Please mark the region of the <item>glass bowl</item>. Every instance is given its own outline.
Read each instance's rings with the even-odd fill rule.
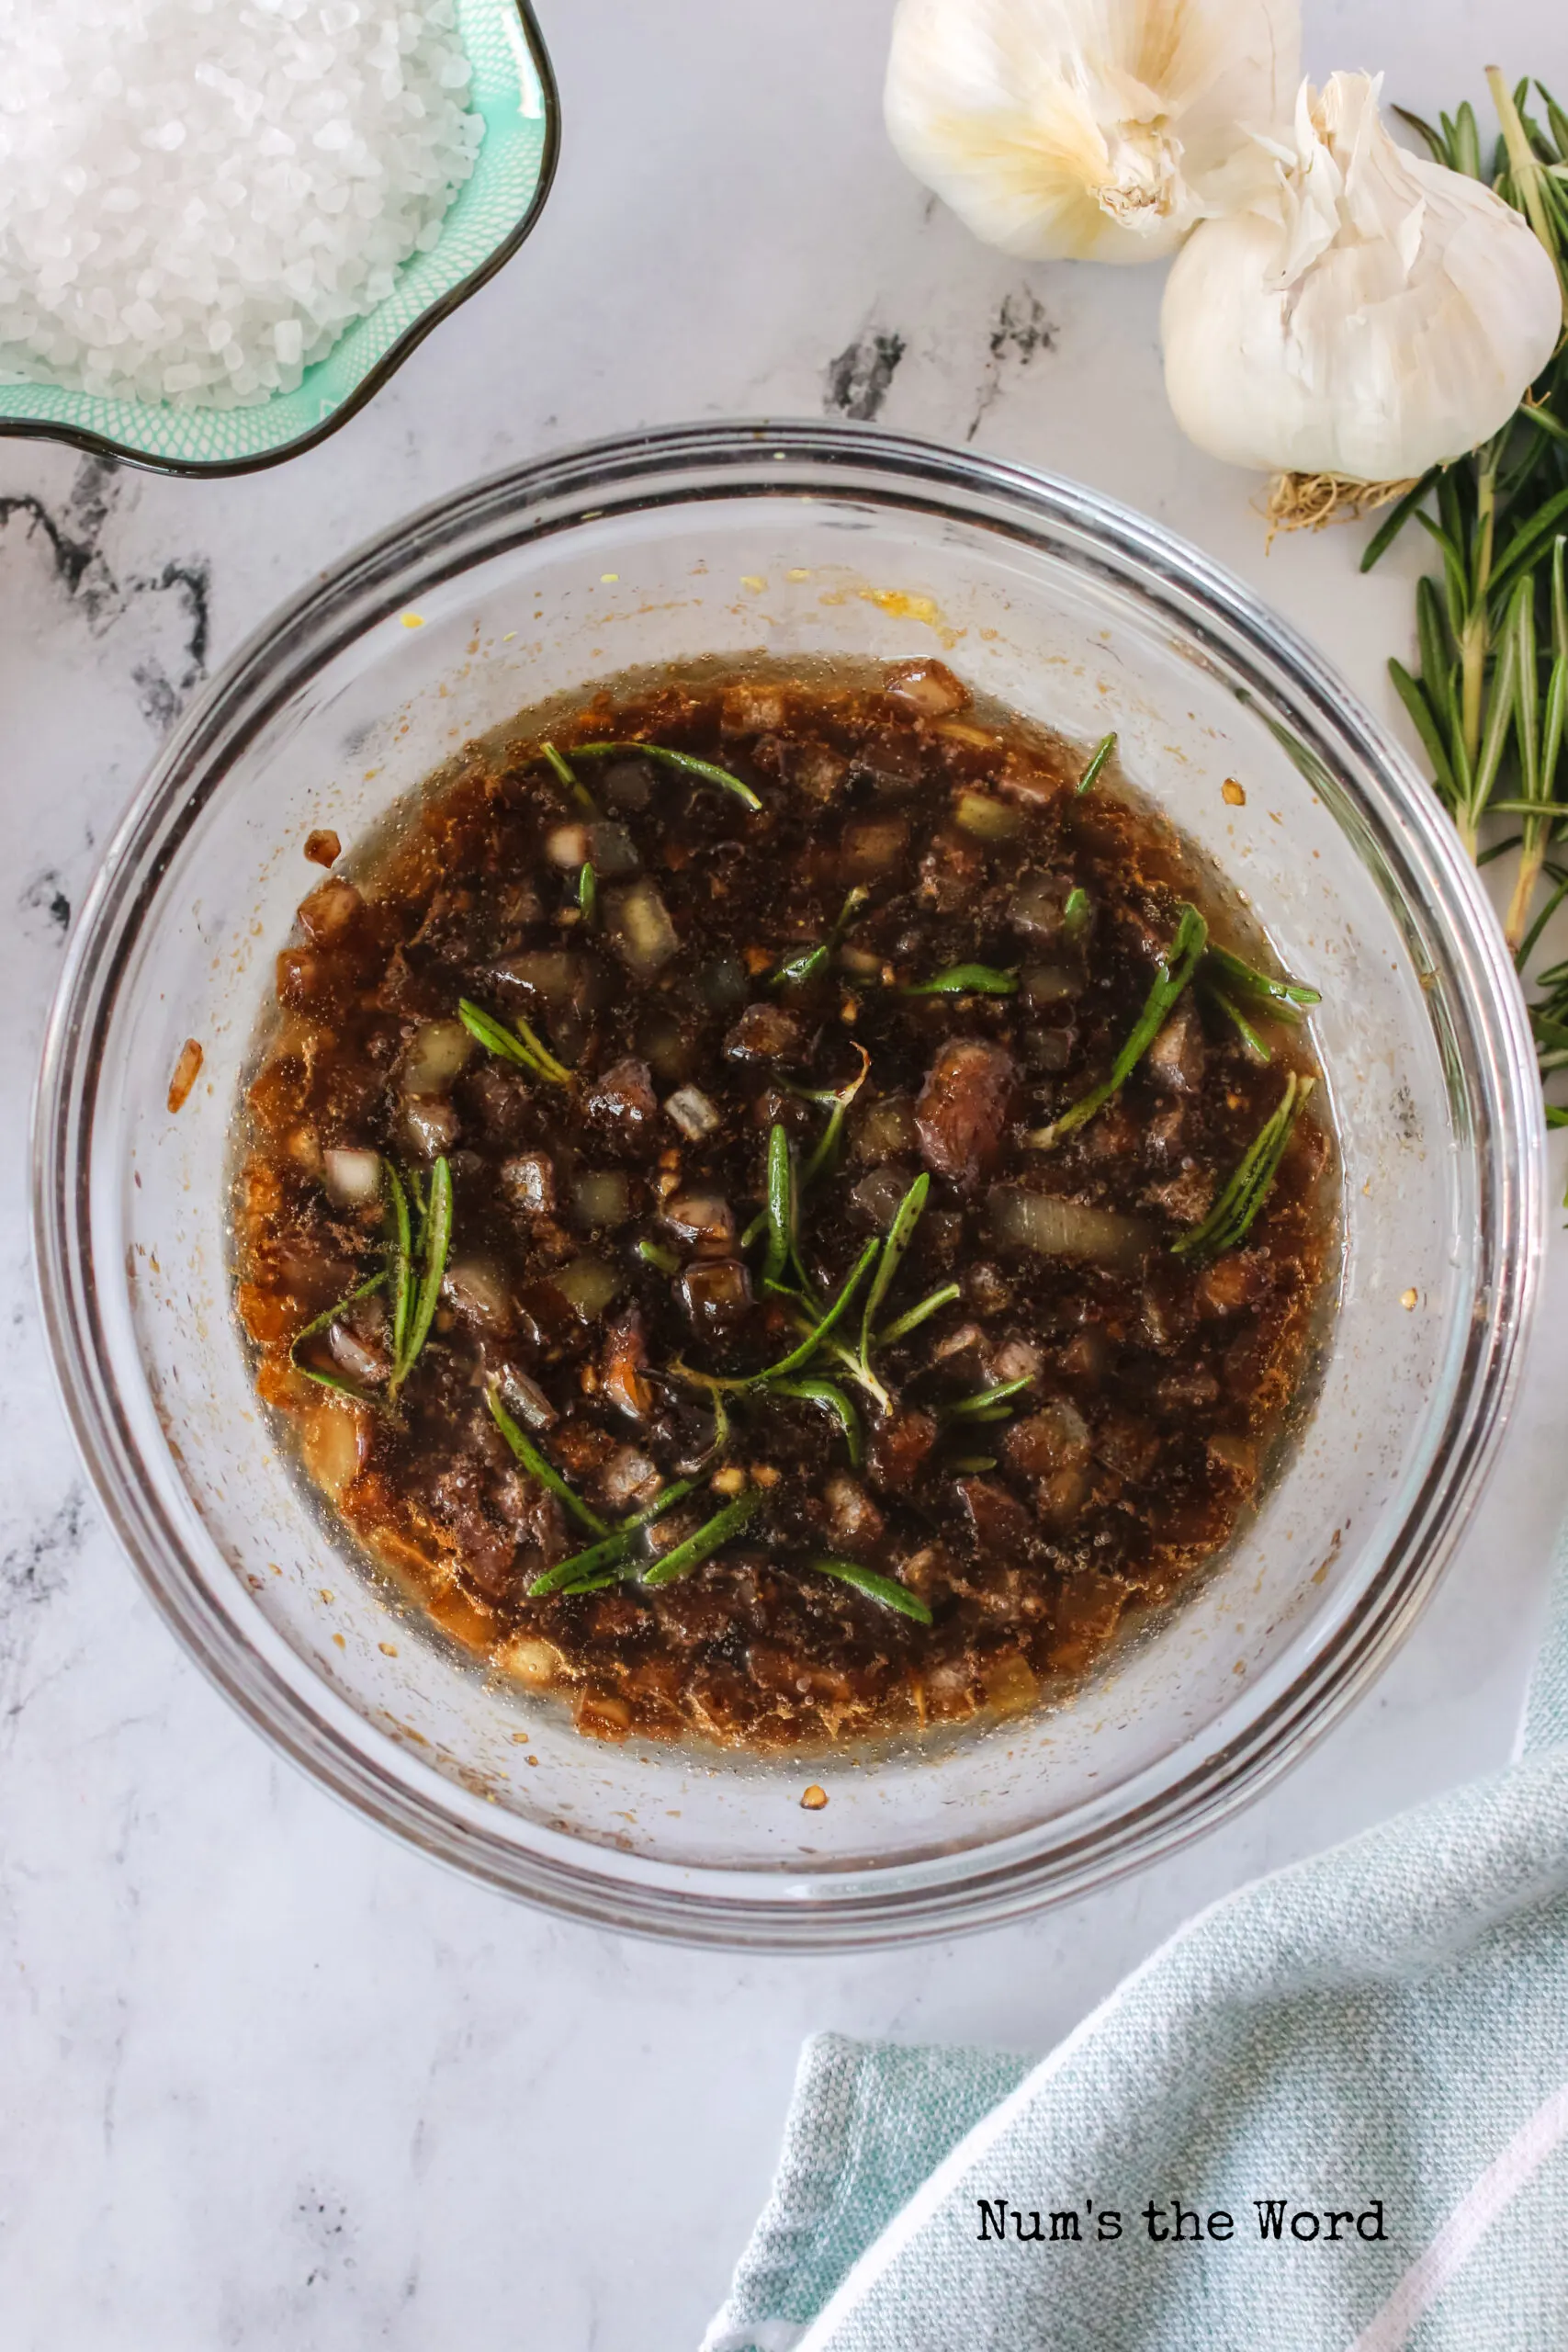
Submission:
[[[36,1121],[36,1238],[50,1340],[72,1421],[102,1503],[150,1591],[192,1654],[254,1724],[324,1785],[412,1843],[513,1894],[613,1928],[718,1944],[848,1948],[1001,1920],[1137,1864],[1210,1824],[1301,1754],[1379,1670],[1429,1595],[1497,1443],[1520,1359],[1542,1233],[1542,1118],[1530,1041],[1501,935],[1437,800],[1322,662],[1251,596],[1160,528],[1065,481],[861,427],[725,424],[632,435],[506,472],[402,523],[286,606],[191,707],[117,834],[77,929],[48,1032]],[[562,1708],[487,1677],[425,1635],[322,1521],[255,1402],[229,1301],[225,1209],[232,1122],[278,950],[311,876],[303,837],[328,825],[351,844],[462,743],[525,706],[632,666],[753,654],[889,659],[940,651],[981,690],[1087,742],[1114,726],[1134,782],[1196,842],[1324,1000],[1312,1025],[1341,1153],[1338,1300],[1308,1408],[1256,1517],[1195,1588],[1064,1705],[934,1745],[806,1764],[578,1737]],[[204,1048],[199,1080],[175,1114],[169,1084],[187,1036]]]
[[[528,0],[456,0],[458,34],[473,72],[469,102],[486,126],[471,176],[457,193],[431,252],[414,254],[400,270],[391,294],[346,330],[325,357],[307,368],[298,388],[254,406],[227,410],[112,399],[40,382],[0,383],[0,436],[45,437],[151,469],[196,478],[242,473],[279,462],[314,446],[355,413],[385,383],[425,336],[504,265],[530,233],[547,197],[558,157],[560,111],[549,61]]]

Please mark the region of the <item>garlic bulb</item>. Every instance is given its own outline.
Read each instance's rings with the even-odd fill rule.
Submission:
[[[978,237],[1020,256],[1143,262],[1169,253],[1197,220],[1233,209],[1272,177],[1269,155],[1248,134],[1284,127],[1298,70],[1298,0],[898,0],[885,94],[886,121],[895,148],[911,171],[942,198]]]
[[[1293,144],[1280,149],[1274,189],[1244,215],[1201,223],[1173,266],[1161,311],[1167,390],[1179,423],[1201,448],[1238,465],[1370,482],[1413,478],[1474,447],[1503,425],[1552,352],[1563,320],[1554,266],[1523,218],[1479,182],[1394,147],[1378,118],[1379,78],[1336,73],[1319,96],[1303,83],[1296,107]]]

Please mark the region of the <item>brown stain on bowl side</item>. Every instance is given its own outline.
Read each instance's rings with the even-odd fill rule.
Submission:
[[[182,1048],[170,1080],[167,1096],[167,1109],[174,1115],[181,1110],[193,1089],[202,1068],[204,1050],[200,1043],[193,1038],[187,1038]]]

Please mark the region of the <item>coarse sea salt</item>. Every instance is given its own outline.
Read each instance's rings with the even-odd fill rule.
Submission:
[[[470,69],[457,37],[453,0],[0,0],[0,381],[36,381],[147,402],[226,408],[255,404],[295,387],[352,322],[389,297],[400,266],[435,244],[447,207],[471,172],[484,126],[467,103]]]

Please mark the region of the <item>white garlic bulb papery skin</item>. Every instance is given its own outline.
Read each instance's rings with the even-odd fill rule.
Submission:
[[[1299,69],[1298,0],[898,0],[885,94],[886,129],[902,161],[983,240],[1023,257],[1147,261],[1171,252],[1196,220],[1233,209],[1271,180],[1270,159],[1250,134],[1285,130]]]
[[[1297,104],[1293,147],[1280,163],[1274,192],[1247,214],[1201,223],[1173,265],[1161,319],[1168,394],[1180,426],[1205,451],[1240,466],[1371,481],[1403,481],[1468,452],[1502,427],[1552,352],[1563,321],[1555,267],[1523,217],[1478,182],[1395,147],[1378,118],[1380,77],[1336,73],[1319,96],[1304,84]]]

